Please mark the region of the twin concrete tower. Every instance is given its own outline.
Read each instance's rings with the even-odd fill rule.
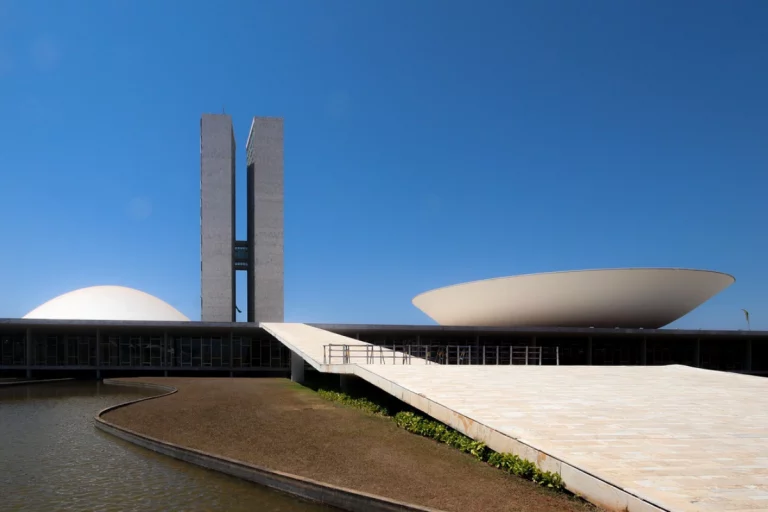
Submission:
[[[236,322],[236,271],[247,271],[247,322],[282,322],[284,318],[284,186],[283,118],[254,117],[246,144],[247,182],[247,241],[236,240],[235,221],[236,145],[231,117],[227,115],[204,114],[201,119],[201,135],[200,142],[201,164],[201,318],[203,322]]]

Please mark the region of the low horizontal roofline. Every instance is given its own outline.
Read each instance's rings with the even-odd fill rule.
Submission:
[[[600,328],[552,327],[502,327],[446,326],[423,324],[410,325],[394,324],[348,324],[306,323],[313,327],[346,334],[355,333],[380,333],[425,334],[432,333],[479,334],[566,335],[582,336],[587,335],[613,336],[618,335],[645,336],[681,336],[768,337],[768,331],[671,329]],[[68,329],[79,328],[107,328],[123,330],[136,329],[164,329],[186,331],[198,329],[203,330],[233,330],[244,331],[261,329],[258,323],[237,322],[159,321],[78,320],[57,320],[10,318],[0,318],[0,330],[7,329],[13,330],[31,328],[50,330],[58,328]]]

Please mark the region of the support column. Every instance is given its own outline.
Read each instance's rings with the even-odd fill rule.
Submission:
[[[34,352],[33,351],[33,345],[32,332],[31,328],[27,328],[25,333],[26,341],[26,378],[32,378],[32,368]]]
[[[100,329],[96,329],[96,335],[95,339],[96,347],[95,353],[96,361],[96,379],[99,380],[101,379],[101,372],[100,368],[101,364],[101,334]]]
[[[752,371],[752,339],[746,340],[745,361],[745,371],[750,372]]]
[[[592,336],[588,337],[587,346],[586,356],[587,358],[587,365],[591,365],[593,364],[592,360],[593,348]]]
[[[291,351],[291,380],[296,383],[303,384],[305,379],[305,366],[304,368],[305,362],[302,357],[295,352]]]
[[[232,369],[234,368],[235,354],[235,333],[231,328],[229,331],[229,378],[231,379],[235,377],[235,373]]]
[[[168,366],[169,353],[168,340],[168,335],[166,330],[164,330],[163,333],[162,351],[161,366],[165,368]]]
[[[700,339],[696,339],[695,345],[694,362],[694,366],[697,368],[701,368],[701,346]]]
[[[647,365],[647,339],[645,336],[642,341],[641,348],[641,364],[643,365]]]
[[[174,337],[169,337],[168,344],[168,367],[172,368],[176,367],[175,341]]]
[[[163,376],[166,377],[168,376],[168,372],[167,367],[171,365],[170,349],[169,345],[169,339],[168,335],[167,330],[163,330],[163,352],[162,365],[164,369],[163,372]]]
[[[341,392],[345,393],[349,393],[353,389],[356,377],[354,375],[346,374],[339,374],[340,380],[339,379]]]
[[[229,369],[230,367],[229,377],[232,378],[234,377],[233,367],[234,353],[234,333],[230,328],[229,337]]]

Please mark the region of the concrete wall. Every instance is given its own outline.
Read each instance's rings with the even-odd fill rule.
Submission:
[[[248,279],[248,322],[282,322],[284,318],[284,184],[283,118],[254,117],[247,142],[248,222],[249,260]]]
[[[235,143],[231,117],[227,115],[204,114],[201,119],[201,282],[201,316],[203,322],[235,322],[235,283],[234,258],[235,222]]]

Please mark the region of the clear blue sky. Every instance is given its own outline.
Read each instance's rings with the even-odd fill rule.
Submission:
[[[0,317],[18,317],[58,294],[89,285],[116,284],[138,288],[163,298],[193,319],[199,319],[199,118],[202,112],[227,112],[233,116],[238,146],[238,234],[245,238],[244,145],[252,115],[285,117],[286,321],[386,323],[431,323],[409,300],[420,291],[467,280],[542,271],[629,266],[678,266],[720,270],[736,275],[737,283],[673,326],[691,328],[745,328],[741,307],[750,310],[753,328],[768,329],[768,242],[765,226],[768,215],[768,1],[590,1],[306,0],[238,1],[0,0]],[[237,295],[244,311],[245,278]]]

